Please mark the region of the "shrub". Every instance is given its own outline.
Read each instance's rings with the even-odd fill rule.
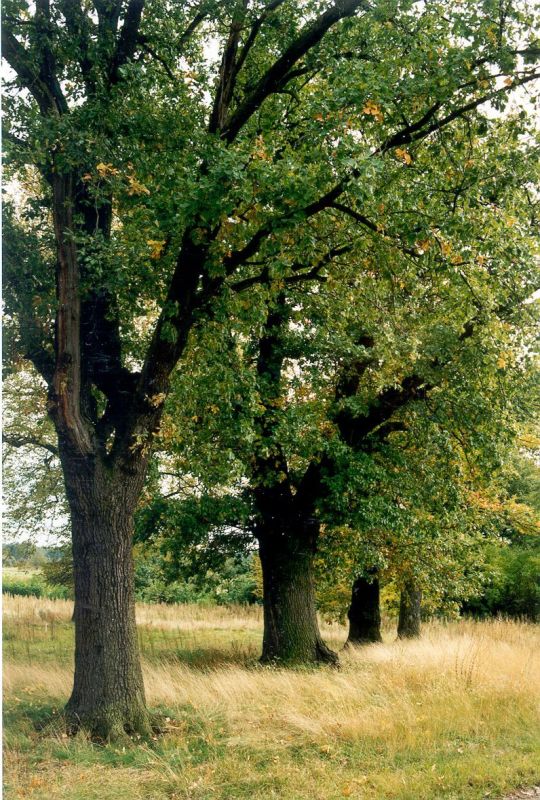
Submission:
[[[41,578],[37,577],[33,577],[29,579],[7,577],[2,580],[2,592],[9,595],[54,599],[69,599],[70,595],[69,589],[64,586],[45,584]]]
[[[536,622],[540,621],[540,548],[530,548],[511,546],[503,549],[493,549],[488,560],[488,570],[489,580],[482,594],[463,604],[462,611],[481,617],[500,615],[528,619]]]

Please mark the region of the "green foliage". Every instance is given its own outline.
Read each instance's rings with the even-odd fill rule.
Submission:
[[[56,549],[53,557],[43,564],[41,570],[45,583],[50,586],[62,586],[68,591],[70,596],[72,596],[74,587],[73,562],[71,547],[69,544]]]
[[[481,593],[476,593],[463,604],[463,610],[476,616],[489,616],[502,615],[540,621],[540,467],[538,463],[538,440],[526,435],[522,441],[529,447],[521,447],[508,462],[500,480],[503,500],[498,511],[498,526],[503,537],[503,546],[487,548],[486,562],[483,568],[484,578]]]
[[[250,513],[249,506],[242,497],[220,492],[213,494],[208,493],[187,495],[183,498],[165,498],[157,491],[151,500],[139,510],[136,516],[135,537],[138,552],[150,554],[150,563],[158,563],[164,579],[170,583],[178,579],[193,580],[212,572],[220,572],[229,559],[248,558],[252,540],[248,528]]]
[[[226,493],[191,495],[181,498],[165,498],[157,491],[150,501],[140,508],[136,516],[135,549],[135,576],[137,598],[146,602],[231,604],[236,603],[254,603],[257,598],[251,537],[247,529],[250,512],[244,498]]]
[[[464,612],[481,617],[500,615],[525,619],[535,622],[540,622],[540,547],[532,548],[510,546],[506,548],[495,548],[489,551],[485,568],[486,582],[481,595],[470,599],[462,606]]]
[[[33,576],[29,578],[22,577],[20,578],[9,576],[5,576],[2,581],[2,593],[18,596],[54,599],[69,599],[71,595],[69,588],[62,585],[52,585],[47,583],[39,576]]]
[[[253,563],[253,556],[226,558],[213,569],[206,569],[182,580],[170,580],[171,567],[150,551],[142,552],[138,550],[135,562],[135,585],[137,599],[142,602],[153,603],[177,603],[214,604],[221,605],[254,603],[258,600],[256,590],[257,586]]]
[[[29,541],[23,541],[19,542],[2,542],[2,562],[3,566],[20,566],[28,564],[31,558],[35,557],[36,551],[36,547],[34,543]]]
[[[63,537],[67,534],[68,518],[61,468],[56,449],[56,438],[52,422],[47,416],[47,391],[44,383],[26,362],[18,362],[8,370],[3,383],[4,457],[3,487],[5,502],[4,522],[4,538],[18,538],[24,535],[25,539],[39,540],[48,535]]]

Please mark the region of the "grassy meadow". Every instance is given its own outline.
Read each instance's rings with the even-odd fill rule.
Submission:
[[[346,797],[362,800],[474,800],[503,798],[515,789],[536,784],[540,776],[540,722],[538,712],[540,685],[540,630],[529,624],[503,621],[426,624],[421,641],[395,642],[394,630],[386,631],[385,642],[342,654],[342,669],[290,670],[260,667],[257,662],[261,640],[261,613],[259,608],[139,605],[139,632],[149,705],[166,717],[165,732],[153,741],[118,746],[94,744],[82,734],[68,739],[58,718],[70,689],[72,665],[71,603],[67,601],[4,596],[4,774],[6,798],[93,800],[226,800],[240,799],[331,800]],[[336,648],[341,648],[346,631],[338,626],[323,626],[326,639]]]

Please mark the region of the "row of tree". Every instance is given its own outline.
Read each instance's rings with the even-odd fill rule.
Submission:
[[[469,493],[526,420],[530,374],[536,281],[537,149],[529,96],[537,76],[537,21],[527,4],[465,0],[454,7],[397,0],[166,2],[162,0],[10,0],[3,5],[2,47],[12,75],[6,93],[6,162],[13,178],[13,202],[5,204],[7,358],[13,369],[33,367],[46,392],[45,411],[54,426],[71,523],[75,588],[75,677],[66,715],[102,737],[150,731],[135,630],[132,546],[134,523],[156,444],[177,471],[247,504],[261,558],[265,603],[264,659],[335,660],[318,633],[313,586],[314,554],[326,528],[360,532],[360,549],[345,540],[335,553],[361,552],[364,570],[378,567],[374,554],[396,552],[411,562],[410,581],[423,551],[451,562],[449,541],[466,541],[461,516]]]

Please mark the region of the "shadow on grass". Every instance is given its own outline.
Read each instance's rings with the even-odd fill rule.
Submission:
[[[52,701],[40,701],[21,699],[16,696],[13,700],[4,703],[3,716],[4,728],[6,732],[13,731],[30,735],[34,733],[49,735],[57,735],[66,728],[63,718],[63,707]]]
[[[197,670],[206,671],[226,666],[236,666],[249,669],[258,666],[260,654],[258,648],[210,647],[202,647],[191,649],[176,648],[167,653],[160,653],[159,657],[154,659],[150,658],[145,653],[145,658],[151,665],[184,666]]]

